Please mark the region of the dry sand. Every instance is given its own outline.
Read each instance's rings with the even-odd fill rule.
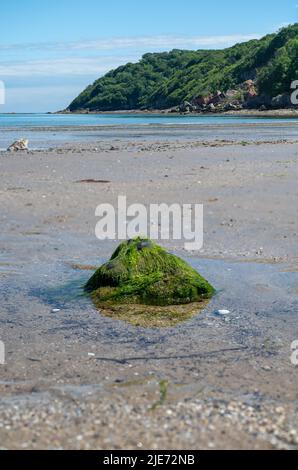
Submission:
[[[253,144],[186,142],[143,142],[130,140],[67,146],[60,149],[9,154],[0,153],[1,246],[0,261],[0,338],[6,345],[6,365],[0,367],[0,445],[4,448],[125,449],[140,448],[187,449],[222,448],[298,448],[297,369],[290,362],[290,343],[298,338],[297,318],[298,268],[298,232],[297,209],[298,143]],[[204,203],[204,247],[200,253],[186,253],[181,242],[164,245],[186,258],[216,286],[218,293],[204,311],[187,322],[173,328],[159,329],[143,329],[102,316],[81,292],[81,287],[92,271],[87,268],[99,264],[111,255],[115,242],[99,242],[95,237],[95,207],[102,202],[116,203],[119,194],[128,196],[128,203]],[[231,313],[224,319],[213,314],[219,308],[228,308]]]

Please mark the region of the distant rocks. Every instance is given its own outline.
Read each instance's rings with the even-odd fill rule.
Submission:
[[[272,107],[278,109],[283,108],[287,108],[291,106],[291,102],[290,97],[288,94],[282,94],[278,95],[272,99],[271,104]]]
[[[7,151],[13,152],[25,150],[28,150],[29,140],[25,139],[21,139],[17,141],[16,141],[11,145],[8,147]]]
[[[248,79],[234,88],[223,92],[219,89],[214,93],[210,93],[203,96],[199,96],[189,101],[183,101],[180,105],[170,109],[166,112],[183,114],[196,113],[217,113],[241,110],[242,109],[256,109],[260,111],[274,109],[282,109],[294,107],[293,106],[290,99],[290,95],[286,93],[273,97],[273,98],[263,93],[258,92],[256,83],[253,79]]]
[[[194,105],[187,101],[184,101],[179,107],[179,112],[183,113],[187,113],[195,111],[196,109]]]
[[[229,90],[225,93],[224,93],[218,89],[214,94],[209,94],[206,96],[200,96],[196,98],[191,102],[185,101],[179,106],[170,110],[170,112],[177,112],[185,114],[192,113],[216,113],[230,110],[231,109],[235,110],[242,109],[242,102],[238,98],[239,90]]]

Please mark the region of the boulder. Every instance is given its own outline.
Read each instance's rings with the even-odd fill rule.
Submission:
[[[233,99],[238,95],[239,91],[240,90],[234,89],[231,89],[227,90],[227,91],[225,95],[227,99]]]
[[[255,86],[255,82],[252,80],[246,80],[241,86],[242,91],[243,89],[244,95],[244,100],[247,101],[256,97],[257,95],[257,91]]]
[[[226,111],[231,111],[229,110],[233,111],[242,109],[242,105],[239,103],[236,104],[234,103],[229,102],[225,104],[223,108],[225,112]]]
[[[28,146],[29,142],[27,139],[21,139],[17,141],[16,141],[11,145],[8,147],[7,151],[16,152],[14,151],[28,150]]]
[[[195,105],[199,107],[205,107],[209,102],[211,98],[211,95],[206,95],[208,96],[200,96],[195,98],[194,101]]]
[[[271,97],[266,94],[260,94],[262,95],[257,95],[249,99],[245,102],[245,108],[252,109],[258,109],[262,106],[266,106],[264,107],[269,108],[271,107]]]
[[[211,104],[216,105],[222,101],[225,97],[225,96],[219,89],[217,92],[212,95],[209,99],[209,100],[207,104]]]
[[[272,98],[271,105],[274,108],[278,108],[276,109],[283,108],[287,108],[291,106],[291,102],[289,94],[281,94]]]
[[[85,290],[90,293],[95,304],[100,309],[110,309],[117,312],[117,306],[125,305],[125,315],[129,306],[154,306],[158,307],[179,306],[205,301],[211,298],[215,291],[213,287],[194,269],[183,260],[162,248],[148,239],[138,238],[121,243],[108,262],[101,266],[87,282]],[[151,312],[150,315],[154,315],[156,310],[145,309],[146,313]],[[176,310],[174,309],[166,310],[167,314]],[[194,309],[198,312],[198,306]],[[160,313],[161,309],[156,309]]]
[[[193,105],[189,102],[188,101],[184,101],[179,107],[179,111],[183,113],[188,113],[193,111],[194,109],[193,110]]]
[[[207,106],[207,110],[210,112],[215,112],[216,108],[214,104],[212,103],[211,103]]]

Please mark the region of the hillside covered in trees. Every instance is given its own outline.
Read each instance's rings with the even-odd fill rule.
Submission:
[[[89,112],[143,109],[165,109],[186,107],[188,111],[210,109],[220,106],[224,109],[229,106],[242,107],[283,107],[290,103],[289,97],[291,81],[298,79],[298,23],[282,29],[276,33],[268,35],[259,40],[253,40],[222,50],[200,50],[196,51],[176,50],[169,52],[145,54],[138,63],[129,63],[109,72],[89,86],[70,104],[68,111],[77,112],[81,110]]]

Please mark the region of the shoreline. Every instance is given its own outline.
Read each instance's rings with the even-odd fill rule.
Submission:
[[[148,143],[158,142],[162,146],[169,142],[173,144],[182,142],[198,146],[244,145],[289,142],[293,143],[297,141],[298,118],[287,119],[284,117],[266,118],[259,116],[259,120],[248,116],[243,117],[237,116],[202,116],[183,117],[177,116],[161,116],[156,115],[143,117],[125,115],[127,119],[111,114],[97,118],[86,115],[72,115],[68,118],[60,119],[54,115],[35,118],[8,118],[0,130],[0,148],[3,152],[14,142],[22,138],[29,140],[29,149],[48,149],[82,144],[98,146],[98,142],[105,143],[117,148],[119,142],[125,142],[133,147],[136,142],[144,142],[145,148]]]
[[[82,110],[74,111],[54,111],[32,112],[28,111],[26,112],[4,112],[0,114],[4,116],[33,115],[40,115],[38,114],[47,115],[144,115],[153,116],[157,115],[178,117],[189,116],[201,117],[206,116],[208,117],[213,116],[217,117],[224,116],[258,117],[286,117],[284,118],[298,117],[298,108],[282,108],[280,109],[263,110],[253,109],[246,109],[217,112],[191,112],[187,113],[179,112],[172,112],[168,110],[159,109],[149,110],[141,110],[137,109],[131,110],[97,111],[86,111]]]
[[[84,110],[76,111],[63,111],[51,112],[47,114],[78,115],[91,114],[98,115],[130,114],[141,115],[151,115],[184,116],[218,116],[231,116],[268,117],[298,117],[298,109],[290,108],[286,109],[282,108],[282,109],[263,110],[253,109],[246,109],[230,111],[218,112],[203,112],[197,113],[193,112],[187,113],[171,112],[168,110],[137,110],[128,110],[106,111],[82,111]]]

